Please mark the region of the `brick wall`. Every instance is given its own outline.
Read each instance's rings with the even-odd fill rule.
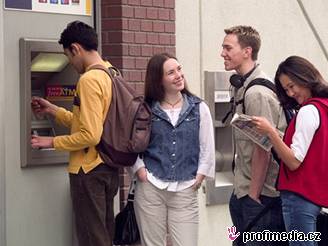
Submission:
[[[103,57],[108,60],[122,71],[124,78],[129,82],[141,93],[143,92],[143,84],[147,62],[152,55],[156,53],[167,52],[175,55],[175,0],[101,0],[102,49]],[[121,169],[120,178],[120,192],[121,208],[124,206],[130,181],[125,171]]]

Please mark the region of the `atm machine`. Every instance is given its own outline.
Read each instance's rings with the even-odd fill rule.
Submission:
[[[232,169],[233,153],[232,128],[230,125],[232,115],[227,113],[232,109],[230,85],[229,79],[233,72],[224,72],[226,71],[215,72],[205,71],[205,79],[204,83],[205,91],[205,100],[209,107],[213,121],[215,141],[216,172],[215,180],[206,180],[206,204],[208,205],[228,203],[233,189],[233,176]]]
[[[21,167],[26,167],[43,165],[68,164],[68,152],[63,152],[55,151],[54,148],[38,149],[33,149],[30,144],[31,134],[43,136],[53,136],[67,134],[69,130],[56,124],[51,116],[43,115],[35,115],[31,109],[31,98],[34,96],[42,97],[59,106],[71,109],[75,90],[75,84],[78,79],[78,74],[70,64],[57,40],[45,40],[22,38],[20,41],[20,77],[20,108],[21,120],[20,124],[21,128]]]

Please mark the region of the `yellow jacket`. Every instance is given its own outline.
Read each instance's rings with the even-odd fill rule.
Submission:
[[[85,173],[90,171],[102,162],[102,161],[95,147],[99,142],[102,134],[104,121],[112,98],[112,82],[109,76],[104,72],[100,70],[90,70],[90,65],[84,74],[81,75],[77,84],[76,93],[80,99],[80,106],[74,104],[72,112],[60,107],[56,113],[56,122],[71,129],[71,135],[56,136],[53,141],[55,149],[62,151],[70,151],[70,154],[68,170],[69,173],[77,174],[81,166]],[[107,61],[102,64],[107,67],[112,66]]]

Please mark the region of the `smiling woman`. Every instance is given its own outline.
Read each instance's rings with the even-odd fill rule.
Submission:
[[[211,116],[208,106],[199,98],[189,92],[181,65],[175,57],[169,54],[164,53],[155,55],[150,59],[147,67],[145,85],[145,97],[152,110],[152,119],[151,138],[148,148],[143,154],[143,159],[139,158],[132,169],[138,178],[135,194],[135,211],[141,237],[142,246],[166,245],[167,229],[172,237],[173,246],[197,246],[198,240],[198,225],[199,221],[197,192],[202,182],[205,177],[214,178],[215,157],[214,152],[214,136]]]
[[[259,117],[253,117],[253,121],[256,125],[259,131],[269,136],[274,148],[282,160],[280,167],[278,183],[278,188],[281,192],[282,206],[285,225],[288,232],[295,230],[306,233],[316,231],[316,221],[322,207],[328,207],[328,194],[325,189],[328,185],[327,174],[328,176],[328,153],[325,148],[325,144],[328,140],[328,84],[323,78],[318,70],[308,61],[301,57],[295,56],[291,56],[281,63],[278,68],[275,77],[275,81],[277,89],[277,94],[282,105],[293,109],[298,110],[298,114],[293,118],[286,130],[283,141],[279,136],[276,130],[266,119]],[[302,245],[318,245],[313,241],[302,242]],[[298,241],[291,241],[289,245],[293,246],[300,245]]]

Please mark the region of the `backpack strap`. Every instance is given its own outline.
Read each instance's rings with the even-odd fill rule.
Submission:
[[[246,91],[251,87],[255,85],[261,85],[266,87],[270,89],[275,93],[277,93],[275,84],[268,80],[263,78],[258,78],[256,79],[255,79],[248,84],[244,91],[243,97],[239,102],[241,101],[243,105],[243,112],[245,115],[245,107],[244,103]],[[283,107],[283,112],[284,112],[287,123],[287,125],[289,124],[291,120],[295,115],[295,111],[292,109],[290,109]]]
[[[253,80],[246,86],[246,87],[243,94],[243,98],[238,102],[241,103],[242,103],[243,109],[242,108],[244,115],[245,113],[245,106],[244,104],[246,91],[253,86],[258,85],[264,86],[270,89],[271,90],[275,93],[276,93],[276,89],[275,84],[274,84],[270,81],[267,79],[261,78],[257,78]]]
[[[96,64],[91,67],[90,66],[90,70],[92,70],[96,69],[101,70],[105,72],[109,75],[112,80],[113,80],[113,78],[117,76],[121,76],[121,73],[118,68],[117,68],[113,66],[109,67],[108,68],[100,64]]]

